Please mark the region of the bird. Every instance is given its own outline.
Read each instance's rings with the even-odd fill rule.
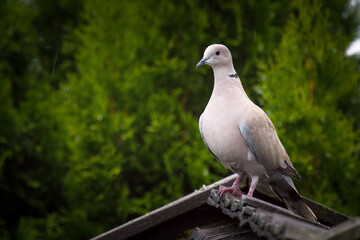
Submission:
[[[231,187],[222,188],[219,192],[220,196],[227,192],[242,195],[239,185],[242,178],[246,175],[252,180],[248,191],[247,196],[252,197],[259,179],[262,178],[269,185],[285,204],[290,211],[311,221],[317,222],[317,218],[311,209],[307,206],[294,185],[292,178],[300,179],[300,176],[294,167],[287,153],[278,136],[275,128],[271,120],[263,110],[250,100],[243,87],[240,78],[234,69],[231,52],[224,44],[212,44],[206,48],[203,57],[196,65],[196,69],[204,65],[208,65],[212,67],[214,76],[214,86],[209,100],[204,110],[199,119],[199,128],[201,136],[207,148],[217,161],[218,161],[226,168],[237,174],[237,177]]]

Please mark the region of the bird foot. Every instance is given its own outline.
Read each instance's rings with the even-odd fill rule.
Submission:
[[[237,187],[233,187],[233,186],[231,187],[224,187],[220,189],[219,190],[219,195],[222,196],[227,192],[229,192],[234,195],[236,196],[240,196],[242,195],[242,191]]]

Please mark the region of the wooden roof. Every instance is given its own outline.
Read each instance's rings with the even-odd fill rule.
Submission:
[[[318,217],[319,223],[314,223],[294,214],[287,210],[283,204],[268,186],[259,181],[253,198],[245,195],[238,197],[228,194],[220,197],[217,189],[221,186],[230,186],[236,177],[236,173],[213,184],[201,188],[188,195],[140,217],[93,238],[93,240],[150,239],[259,239],[270,239],[340,239],[345,234],[355,237],[345,239],[358,239],[360,235],[360,222],[359,218],[352,219],[334,210],[308,199],[304,198],[307,204]],[[245,192],[248,185],[246,179],[242,182],[242,188]]]

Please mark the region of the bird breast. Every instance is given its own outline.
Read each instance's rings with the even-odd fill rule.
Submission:
[[[241,117],[241,113],[245,111],[245,109],[241,109],[242,104],[237,104],[236,99],[230,99],[225,96],[212,96],[202,116],[202,132],[205,140],[208,146],[222,164],[229,169],[236,172],[243,171],[247,172],[248,171],[252,172],[252,170],[247,170],[248,165],[256,165],[257,162],[256,158],[249,148],[239,129],[238,121]],[[228,104],[235,104],[239,106],[239,108],[229,108]],[[256,169],[256,166],[252,167]]]

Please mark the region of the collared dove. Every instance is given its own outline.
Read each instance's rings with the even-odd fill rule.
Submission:
[[[292,181],[291,177],[299,179],[301,178],[293,166],[285,149],[282,144],[270,119],[261,108],[256,105],[249,99],[233,66],[231,53],[226,46],[219,44],[209,45],[205,51],[203,58],[196,66],[197,68],[205,64],[212,66],[214,74],[214,87],[209,101],[199,120],[199,126],[200,132],[206,146],[218,161],[225,167],[238,175],[232,187],[223,188],[220,192],[220,196],[229,191],[235,194],[241,194],[239,187],[239,182],[244,174],[248,175],[251,179],[251,184],[247,195],[252,197],[255,188],[260,177],[264,178],[291,211],[312,221],[317,221],[316,216],[304,202]]]

